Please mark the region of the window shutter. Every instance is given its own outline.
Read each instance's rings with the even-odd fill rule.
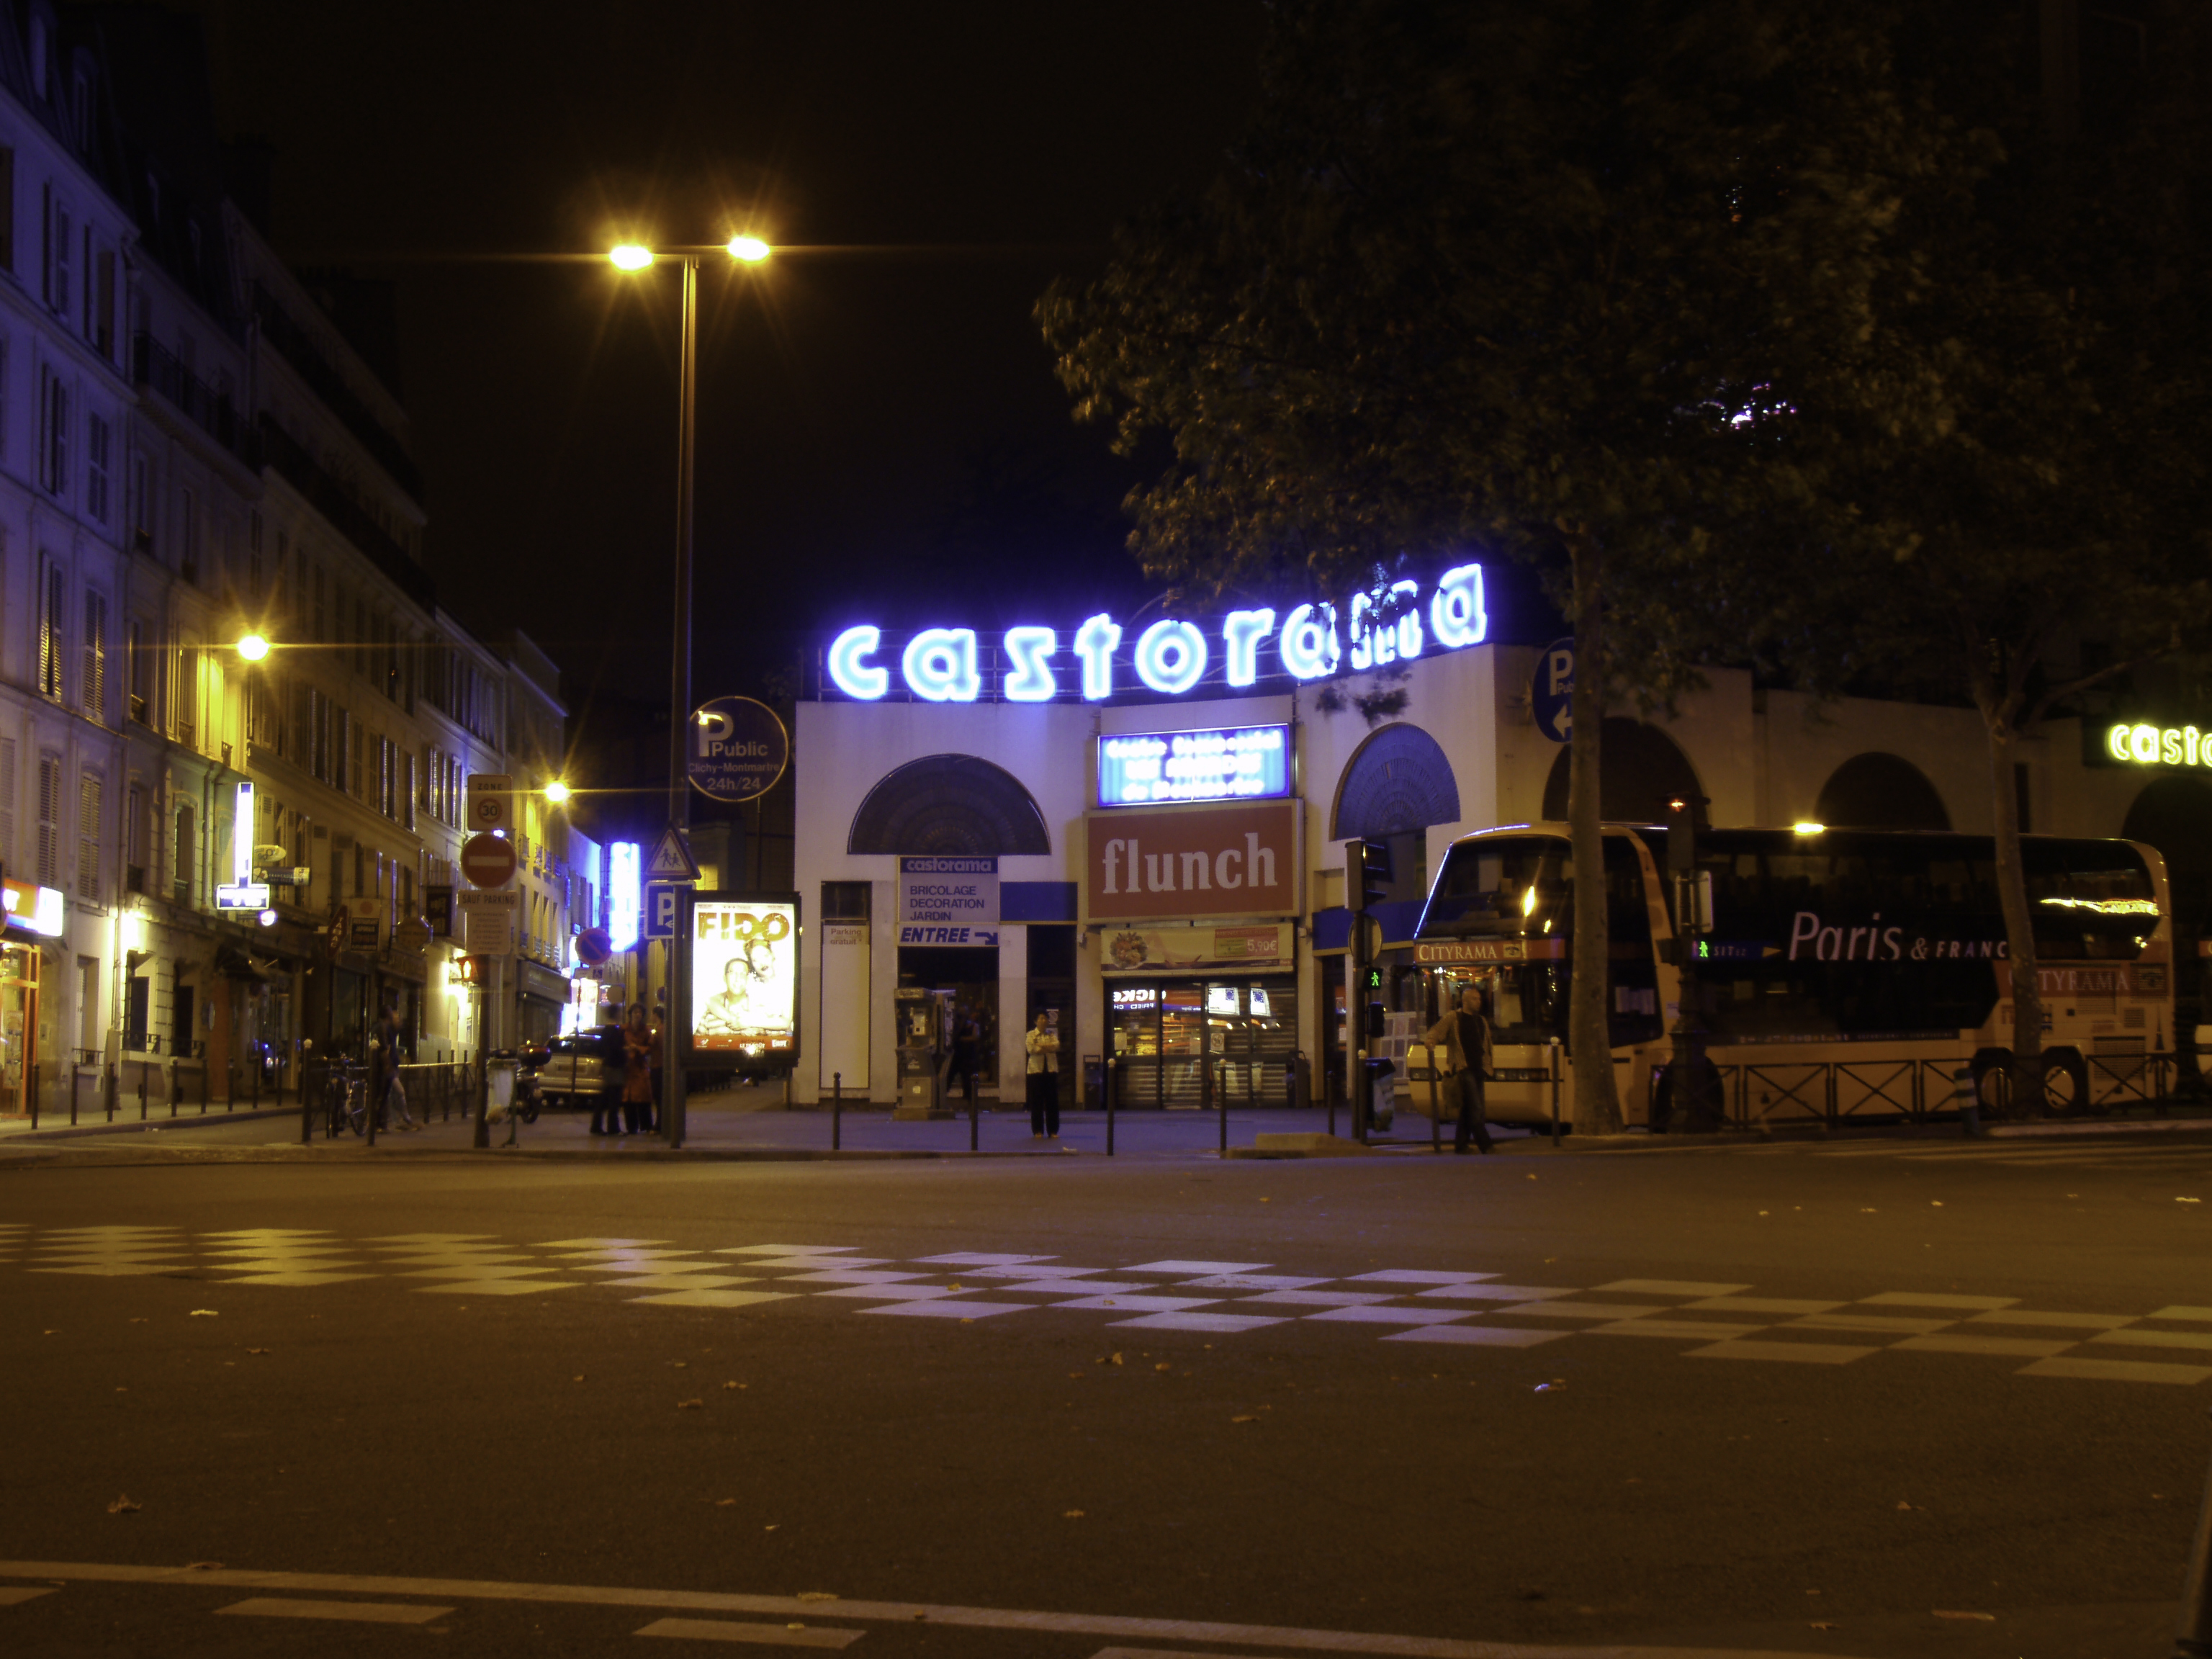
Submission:
[[[0,738],[0,860],[13,864],[15,848],[14,840],[17,781],[18,740],[14,738]]]
[[[102,779],[96,774],[87,770],[81,776],[79,817],[79,850],[76,884],[79,897],[96,902],[100,897],[100,863],[102,842]]]
[[[82,690],[83,711],[94,721],[105,723],[105,596],[88,590],[85,596],[84,663]]]
[[[38,872],[39,885],[55,886],[58,883],[59,823],[62,763],[58,756],[42,753],[40,763]]]

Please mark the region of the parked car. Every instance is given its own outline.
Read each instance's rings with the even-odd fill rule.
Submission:
[[[576,1106],[587,1110],[619,1101],[624,1073],[624,1046],[620,1026],[607,1025],[587,1031],[557,1036],[550,1042],[547,1056],[538,1069],[537,1081],[541,1097],[547,1107]]]

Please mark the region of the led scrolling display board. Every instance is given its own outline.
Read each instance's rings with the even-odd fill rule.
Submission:
[[[1206,679],[1218,650],[1224,683],[1234,690],[1254,687],[1261,677],[1263,656],[1273,659],[1271,671],[1304,683],[1419,657],[1431,646],[1451,651],[1479,644],[1487,636],[1481,566],[1469,563],[1443,572],[1423,603],[1422,583],[1407,578],[1352,594],[1341,610],[1334,602],[1303,603],[1280,614],[1272,607],[1231,611],[1218,618],[1213,638],[1194,621],[1167,617],[1149,624],[1123,652],[1125,629],[1109,614],[1094,615],[1067,636],[1048,626],[1019,626],[1007,629],[998,644],[1004,660],[996,694],[1008,702],[1045,703],[1077,690],[1084,702],[1103,702],[1131,687],[1119,684],[1117,672],[1125,663],[1142,689],[1165,696],[1186,696]],[[906,692],[935,702],[972,702],[986,696],[982,642],[974,629],[933,628],[912,635],[898,654],[896,672]],[[878,660],[885,650],[882,629],[862,623],[838,634],[826,654],[827,678],[847,697],[874,702],[891,691],[894,669]]]
[[[1099,805],[1111,807],[1168,802],[1194,802],[1282,798],[1291,793],[1291,726],[1273,725],[1172,732],[1108,735],[1097,738]]]

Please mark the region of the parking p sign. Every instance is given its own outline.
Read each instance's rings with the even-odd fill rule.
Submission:
[[[642,933],[647,939],[673,939],[677,933],[681,915],[681,896],[688,884],[654,883],[647,884],[645,890],[646,902]]]

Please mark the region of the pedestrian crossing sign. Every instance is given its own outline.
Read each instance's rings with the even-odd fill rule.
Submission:
[[[644,877],[647,882],[697,882],[700,878],[700,870],[693,859],[685,836],[672,823],[665,828],[663,835],[655,844],[645,867]]]

